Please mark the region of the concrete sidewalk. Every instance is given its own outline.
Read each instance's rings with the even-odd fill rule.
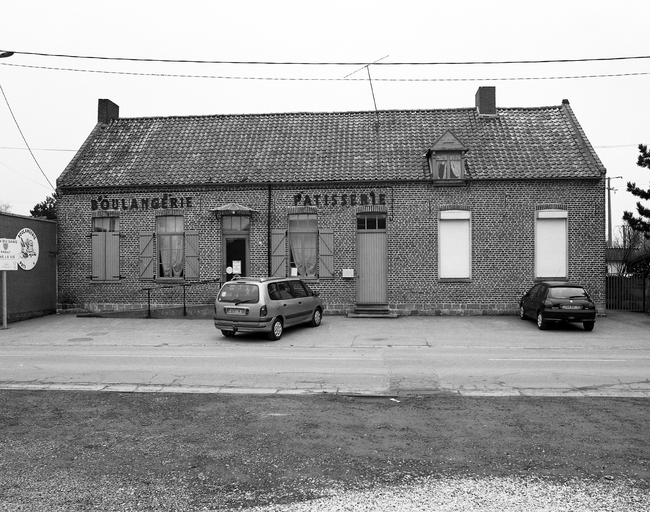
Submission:
[[[548,340],[604,346],[650,347],[650,314],[610,311],[606,316],[598,318],[594,332],[584,334],[580,324],[553,327],[547,331],[538,331],[533,321],[523,321],[513,316],[413,316],[388,319],[349,318],[342,316],[324,315],[322,325],[316,329],[303,326],[287,329],[280,340],[271,343],[278,345],[297,342],[304,346],[395,346],[403,343],[431,345],[443,343],[466,343],[474,341],[487,341],[503,344],[526,345]],[[58,314],[8,324],[8,328],[0,331],[0,345],[106,345],[153,346],[163,344],[178,346],[208,346],[222,343],[226,340],[214,326],[211,319],[199,318],[125,318],[109,317],[101,318],[70,314]],[[238,334],[233,341],[266,341],[265,335],[257,334]]]

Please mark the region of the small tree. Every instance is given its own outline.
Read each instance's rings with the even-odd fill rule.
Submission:
[[[632,262],[641,254],[644,247],[644,237],[642,233],[633,229],[630,225],[625,224],[617,227],[612,251],[617,257],[610,262],[611,267],[610,272],[622,275],[634,272]]]
[[[632,212],[624,211],[623,218],[632,229],[642,233],[646,239],[650,239],[650,208],[645,207],[640,201],[637,204],[637,213],[640,215],[636,218]],[[627,182],[627,191],[644,200],[650,200],[650,187],[646,190],[636,186],[637,183]],[[640,154],[637,161],[638,166],[650,169],[650,153],[647,146],[640,144],[639,147]]]
[[[11,206],[9,203],[0,202],[0,212],[4,212],[8,213],[10,212],[12,207]]]
[[[44,201],[35,205],[33,209],[30,210],[30,214],[34,217],[39,218],[45,218],[50,220],[54,220],[57,218],[56,213],[56,202],[58,198],[57,194],[53,193],[52,195],[47,197]]]

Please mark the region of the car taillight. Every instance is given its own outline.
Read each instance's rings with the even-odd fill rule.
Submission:
[[[260,308],[260,317],[264,317],[267,316],[268,310],[267,312],[267,307],[268,306],[264,305]]]

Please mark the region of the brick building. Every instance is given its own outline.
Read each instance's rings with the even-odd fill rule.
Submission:
[[[211,303],[221,282],[237,274],[255,276],[296,274],[306,277],[321,294],[329,313],[351,313],[369,308],[394,314],[515,314],[519,296],[539,278],[577,280],[589,289],[601,311],[605,302],[605,170],[565,99],[559,106],[528,108],[496,108],[494,87],[480,87],[471,108],[400,111],[120,118],[117,104],[100,99],[98,123],[58,180],[59,262],[59,307],[95,310],[145,307],[148,288],[154,288],[150,301],[161,306],[181,303],[183,290],[189,304]]]
[[[57,226],[55,221],[13,214],[0,211],[0,268],[9,270],[4,270],[6,282],[6,311],[0,311],[0,327],[6,319],[7,323],[55,313],[57,306]],[[9,260],[11,252],[15,252],[15,259],[13,265]],[[16,244],[14,250],[10,250],[10,245]]]

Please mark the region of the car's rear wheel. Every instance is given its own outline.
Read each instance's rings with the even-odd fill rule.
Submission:
[[[541,312],[538,312],[537,315],[537,325],[540,330],[545,330],[547,326],[547,323],[545,322]]]
[[[267,334],[269,340],[275,341],[280,339],[282,335],[283,331],[283,324],[281,319],[277,318],[273,320],[271,331]]]
[[[223,336],[228,337],[233,337],[235,336],[235,332],[233,331],[225,330],[220,331],[222,332]]]
[[[320,308],[316,308],[316,309],[313,314],[309,325],[313,327],[317,327],[321,324],[322,318],[322,311]]]
[[[520,306],[520,308],[519,315],[522,320],[525,320],[526,318],[526,316],[525,311],[523,306]]]
[[[592,331],[594,328],[595,322],[583,322],[583,324],[584,330],[588,331]]]

